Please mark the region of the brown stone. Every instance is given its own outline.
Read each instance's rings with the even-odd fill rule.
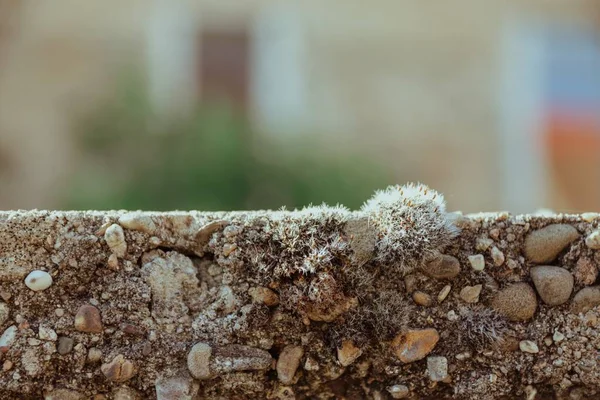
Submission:
[[[424,292],[418,291],[417,291],[413,293],[413,299],[416,304],[423,306],[428,307],[432,305],[432,299],[430,295]]]
[[[494,309],[511,321],[527,321],[533,317],[537,308],[537,299],[534,291],[529,284],[522,282],[512,284],[497,293],[493,299],[491,304]]]
[[[345,298],[345,299],[337,303],[332,306],[323,307],[317,304],[309,304],[304,310],[309,319],[315,321],[332,322],[344,313],[354,308],[358,305],[358,300],[355,298]]]
[[[533,282],[538,293],[546,305],[557,306],[566,303],[569,299],[573,289],[574,279],[570,272],[563,268],[552,266],[541,266],[531,268],[530,272]]]
[[[272,290],[268,288],[264,287],[257,287],[249,290],[249,293],[255,303],[265,304],[270,307],[275,306],[279,304],[279,296]]]
[[[526,237],[524,245],[524,251],[527,259],[532,262],[538,264],[552,262],[568,245],[579,237],[579,232],[573,226],[565,224],[553,224],[532,232]]]
[[[207,379],[211,377],[210,365],[210,361],[212,353],[212,349],[210,345],[206,343],[201,342],[194,345],[188,354],[187,359],[187,366],[189,371],[193,377],[199,380]]]
[[[301,359],[304,354],[304,348],[301,346],[289,345],[284,347],[279,356],[276,367],[278,379],[284,384],[293,384],[294,376],[300,364]]]
[[[460,295],[461,299],[466,302],[469,303],[477,303],[479,300],[479,296],[482,290],[483,285],[479,284],[480,285],[470,286],[466,286],[461,290]]]
[[[584,313],[597,306],[600,305],[600,286],[592,286],[581,289],[574,297],[572,301],[571,308],[572,313]]]
[[[352,364],[357,359],[362,355],[362,350],[354,344],[353,340],[343,340],[341,346],[337,348],[337,354],[338,360],[342,366],[348,366]]]
[[[75,319],[75,329],[81,332],[92,333],[100,333],[103,331],[103,327],[101,317],[99,310],[95,307],[91,305],[84,305],[79,308],[76,314]]]
[[[446,255],[442,255],[425,264],[422,268],[423,272],[430,277],[437,279],[452,279],[456,277],[460,272],[460,263],[458,259],[452,256]]]
[[[432,328],[416,330],[409,330],[396,336],[392,343],[392,351],[399,360],[405,363],[408,363],[423,359],[433,350],[439,340],[439,336],[438,331]]]
[[[121,383],[126,381],[132,378],[136,374],[136,370],[135,366],[131,360],[127,360],[121,353],[113,358],[110,362],[106,363],[101,366],[101,371],[105,376],[108,379],[113,382]]]

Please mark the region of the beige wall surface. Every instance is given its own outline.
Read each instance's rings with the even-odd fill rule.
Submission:
[[[302,114],[307,133],[322,136],[334,148],[359,148],[374,159],[381,160],[398,181],[422,181],[446,193],[451,207],[471,211],[503,208],[501,192],[502,148],[499,137],[497,88],[501,73],[500,50],[503,27],[512,17],[569,20],[595,17],[595,2],[526,1],[518,2],[463,0],[457,2],[389,1],[367,2],[354,0],[325,2],[313,1],[287,3],[287,13],[300,23],[299,34],[304,44],[302,78],[304,108]],[[0,208],[59,207],[60,190],[68,180],[76,158],[70,137],[74,116],[96,102],[110,86],[118,72],[134,64],[152,71],[147,55],[149,26],[170,3],[142,0],[83,2],[70,0],[59,3],[48,1],[18,2],[5,40],[0,41],[0,178]],[[280,4],[270,1],[226,2],[191,1],[182,3],[194,28],[192,36],[204,29],[247,29],[252,36],[261,15]]]

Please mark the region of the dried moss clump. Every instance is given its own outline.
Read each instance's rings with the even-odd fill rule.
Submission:
[[[489,345],[502,340],[507,332],[508,328],[507,322],[499,313],[492,309],[480,306],[478,307],[464,307],[459,310],[460,317],[458,321],[459,326],[457,330],[459,337],[459,342],[469,345],[477,349],[483,348]]]
[[[376,259],[379,263],[388,265],[398,269],[401,273],[408,273],[427,260],[432,258],[458,235],[458,229],[453,223],[453,219],[446,213],[445,202],[442,195],[424,185],[418,184],[410,184],[403,186],[391,186],[384,190],[376,192],[374,196],[364,204],[361,210],[367,214],[378,232],[378,239],[376,249]]]

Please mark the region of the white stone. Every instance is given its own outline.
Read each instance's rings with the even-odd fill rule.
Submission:
[[[586,246],[591,249],[600,249],[600,230],[596,230],[590,234],[586,237],[585,242]]]
[[[52,329],[46,326],[42,325],[41,324],[38,330],[38,335],[40,339],[45,340],[56,341],[57,339],[57,333]]]
[[[474,255],[468,256],[468,259],[472,267],[475,271],[483,271],[485,267],[485,263],[484,256],[481,254],[476,254],[478,255]]]
[[[493,243],[493,240],[489,238],[485,237],[483,238],[478,238],[476,242],[476,249],[479,251],[484,251],[488,249]]]
[[[5,330],[0,338],[0,352],[4,353],[7,352],[14,342],[16,338],[17,330],[17,326],[13,325],[12,325]]]
[[[25,283],[27,287],[34,291],[42,291],[48,288],[52,285],[53,281],[51,275],[45,271],[39,270],[35,270],[30,273],[25,279]]]
[[[437,382],[445,380],[448,376],[448,363],[445,357],[436,356],[432,356],[427,358],[427,372],[429,377],[432,381]]]
[[[586,222],[592,222],[592,221],[600,216],[600,214],[591,212],[587,212],[589,213],[582,213],[581,216],[582,220]]]
[[[565,339],[565,335],[558,331],[555,331],[553,335],[553,339],[556,343],[560,342]]]
[[[451,290],[451,285],[447,285],[443,287],[439,293],[437,298],[440,303],[444,301],[450,292]]]
[[[495,245],[490,251],[495,266],[500,266],[504,263],[505,259],[503,252],[499,250]]]
[[[113,224],[107,228],[105,233],[104,238],[107,244],[113,253],[118,257],[124,257],[127,251],[127,242],[126,244],[123,228],[117,224]]]
[[[521,351],[534,354],[539,352],[539,349],[536,343],[532,341],[528,340],[524,340],[519,343],[519,347]]]
[[[388,387],[387,390],[390,394],[392,398],[397,399],[402,399],[407,397],[410,393],[409,389],[407,386],[403,385],[395,385]]]

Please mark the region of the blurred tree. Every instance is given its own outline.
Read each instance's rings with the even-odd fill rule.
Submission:
[[[122,85],[110,102],[84,118],[75,136],[82,157],[73,184],[67,192],[65,207],[76,209],[129,209],[164,210],[177,209],[224,210],[289,207],[294,208],[313,203],[341,203],[353,208],[359,207],[372,193],[374,189],[384,187],[388,184],[383,173],[369,161],[355,155],[346,155],[342,158],[315,150],[320,147],[308,138],[302,143],[286,142],[284,147],[259,135],[253,135],[245,119],[237,116],[226,106],[205,106],[191,117],[176,121],[166,122],[155,117],[149,100],[141,85],[131,84]]]

